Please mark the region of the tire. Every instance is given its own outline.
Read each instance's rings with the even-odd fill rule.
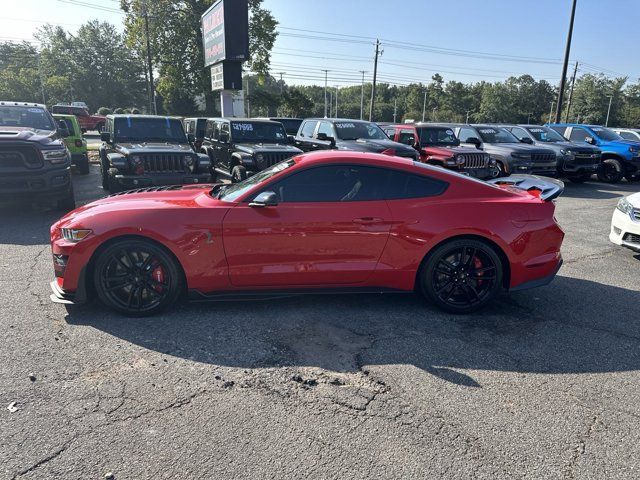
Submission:
[[[590,180],[591,176],[591,174],[584,173],[577,176],[573,176],[569,177],[569,180],[573,183],[580,184]]]
[[[87,175],[90,173],[90,169],[88,156],[85,156],[76,166],[79,173],[83,175]]]
[[[122,239],[110,245],[99,254],[94,263],[93,274],[93,285],[100,301],[103,305],[124,315],[132,317],[142,317],[156,314],[175,304],[184,289],[183,275],[177,260],[163,248],[150,241],[139,239]]]
[[[73,186],[71,187],[65,196],[57,200],[55,206],[56,210],[61,211],[68,212],[76,208]]]
[[[597,174],[599,180],[606,183],[617,183],[623,178],[624,174],[624,170],[622,165],[620,161],[614,158],[609,158],[604,160],[603,160],[599,170]]]
[[[101,185],[104,190],[109,190],[108,175],[108,161],[102,151],[100,153],[100,161],[101,181]]]
[[[640,181],[640,173],[638,174],[626,174],[625,176],[625,180],[626,178],[627,182],[631,183],[635,182]]]
[[[237,183],[247,178],[247,174],[246,169],[243,165],[237,165],[232,168],[231,173],[231,179],[232,183]]]
[[[108,190],[110,194],[118,193],[124,189],[114,176],[117,174],[117,169],[109,169],[107,173],[107,178]]]
[[[481,241],[470,239],[462,239],[448,241],[436,248],[428,257],[419,274],[420,288],[424,296],[439,308],[448,312],[460,314],[470,313],[482,308],[492,301],[502,288],[503,267],[500,258],[493,248]]]

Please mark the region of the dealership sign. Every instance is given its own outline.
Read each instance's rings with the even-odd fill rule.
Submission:
[[[204,62],[206,67],[226,60],[229,61],[242,62],[248,59],[248,0],[218,0],[201,16],[201,23],[203,38]]]
[[[211,66],[211,85],[212,91],[227,90],[238,90],[242,89],[242,62],[237,62],[223,61],[215,65]]]

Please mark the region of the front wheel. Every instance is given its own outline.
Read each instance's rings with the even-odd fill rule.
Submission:
[[[603,160],[599,171],[597,175],[599,180],[603,182],[610,183],[618,183],[622,179],[624,174],[622,165],[620,161],[616,159],[611,158]]]
[[[471,239],[451,240],[437,248],[430,255],[420,274],[420,284],[422,292],[430,301],[443,310],[454,313],[470,313],[483,307],[493,299],[499,292],[502,286],[502,263],[499,257],[492,248],[483,242]]]
[[[241,165],[238,165],[234,166],[231,172],[231,177],[232,183],[237,183],[247,178],[247,172],[245,167]]]
[[[184,287],[183,277],[177,261],[162,248],[149,241],[134,239],[124,239],[112,244],[98,255],[93,273],[94,286],[100,300],[104,305],[127,316],[138,317],[156,314],[174,304],[178,299]]]

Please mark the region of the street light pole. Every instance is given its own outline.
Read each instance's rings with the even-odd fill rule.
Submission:
[[[566,79],[570,52],[574,22],[576,5],[577,0],[572,0],[572,7],[566,45],[563,66],[558,95],[558,101],[556,108],[555,123],[560,123]]]
[[[149,112],[157,115],[157,108],[155,98],[155,90],[153,74],[152,60],[150,46],[150,41],[149,28],[147,4],[145,0],[143,7],[144,26],[146,41],[146,50],[147,62],[149,85],[148,97],[149,103]]]
[[[339,86],[336,85],[335,89],[336,91],[335,106],[335,110],[334,115],[337,119],[338,117],[338,100]]]
[[[360,116],[360,120],[364,119],[363,118],[364,100],[364,78],[366,71],[360,71],[361,74],[362,72],[361,94]]]
[[[380,54],[380,42],[378,38],[375,45],[376,47],[375,49],[374,66],[372,86],[372,93],[370,103],[369,121],[373,121],[375,102],[376,84],[377,76],[377,72],[378,58]]]
[[[328,69],[327,71],[326,69],[321,71],[325,72],[325,78],[324,97],[324,117],[327,118],[327,106],[328,108],[327,101],[327,81]]]
[[[427,95],[427,91],[425,88],[424,94],[423,105],[422,118],[422,122],[426,121],[425,120],[426,105]]]
[[[466,119],[465,123],[468,124],[469,122],[469,117],[470,111],[468,111],[470,110],[466,111]]]
[[[608,125],[610,114],[612,104],[613,94],[609,97],[610,99],[608,107],[606,119],[605,123],[605,127],[609,126]]]
[[[554,102],[553,99],[550,103],[549,121],[549,123],[552,123],[553,109]]]

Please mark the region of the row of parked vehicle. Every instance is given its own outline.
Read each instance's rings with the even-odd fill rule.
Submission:
[[[377,124],[361,120],[316,118],[300,119],[270,118],[185,118],[139,115],[107,115],[101,128],[100,167],[103,188],[112,193],[130,189],[160,185],[208,183],[227,178],[235,183],[299,153],[320,150],[371,152],[410,158],[485,180],[520,173],[564,177],[576,182],[584,181],[596,173],[601,181],[616,182],[624,178],[631,182],[640,178],[640,141],[628,140],[606,127],[571,124],[545,125],[475,125],[422,123],[400,124]],[[73,163],[80,173],[89,173],[89,166],[82,125],[74,113],[56,113],[52,116],[44,105],[18,102],[0,102],[0,172],[0,194],[11,197],[22,194],[50,198],[62,209],[73,208],[73,187],[68,169]]]

